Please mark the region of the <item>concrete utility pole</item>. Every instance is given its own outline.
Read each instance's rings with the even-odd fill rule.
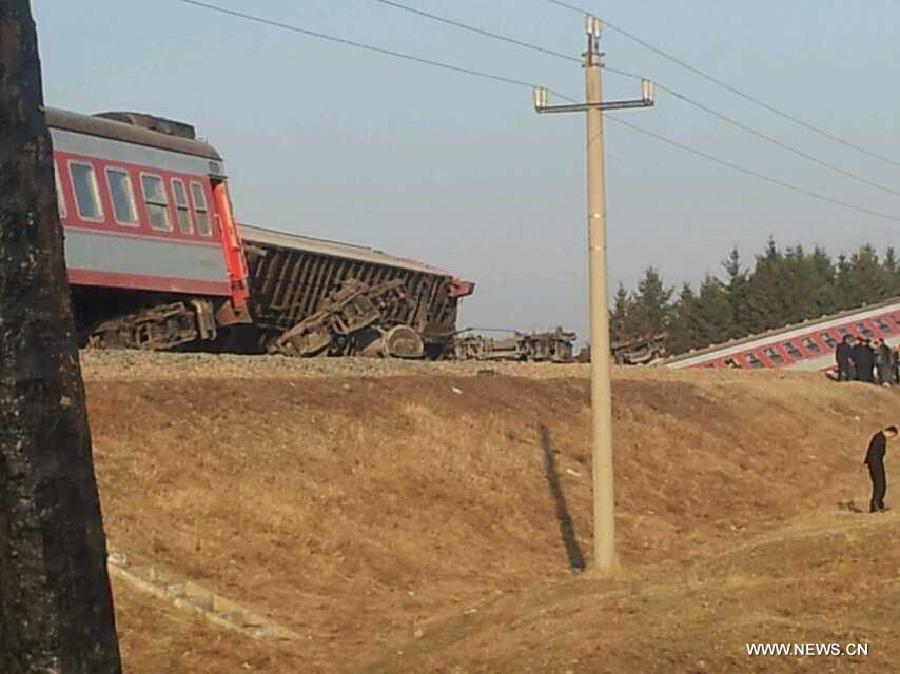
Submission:
[[[642,84],[642,98],[638,100],[602,102],[602,66],[599,45],[602,24],[598,18],[588,16],[586,24],[587,46],[584,56],[586,102],[582,104],[547,106],[548,92],[543,86],[534,90],[534,108],[539,113],[585,112],[587,125],[587,186],[590,304],[591,401],[592,417],[593,557],[595,568],[608,570],[615,562],[614,511],[609,319],[605,214],[603,111],[652,106],[652,83],[644,80]]]
[[[57,212],[51,142],[44,120],[36,31],[28,0],[0,0],[0,672],[7,674],[119,674],[121,670],[97,489],[94,477],[90,439],[63,256],[63,241]]]

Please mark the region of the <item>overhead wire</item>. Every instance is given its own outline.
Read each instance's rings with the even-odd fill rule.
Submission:
[[[266,25],[334,43],[468,75],[523,87],[533,88],[533,84],[526,81],[471,69],[454,64],[416,56],[378,46],[339,37],[280,21],[265,18],[244,12],[233,10],[202,0],[174,0],[183,4],[194,6],[255,23]],[[633,130],[718,164],[726,166],[743,173],[807,196],[870,215],[891,220],[900,221],[900,216],[883,213],[819,193],[767,175],[715,156],[637,125],[609,115],[608,118]],[[577,103],[577,100],[553,90],[547,90],[566,102]],[[612,71],[628,77],[638,77],[623,71]]]
[[[487,30],[483,28],[428,12],[394,0],[372,0],[378,3],[396,8],[418,16],[466,30],[473,33],[501,41],[571,62],[581,63],[581,59],[519,39]]]
[[[891,165],[900,167],[900,161],[885,156],[870,150],[858,144],[836,135],[798,117],[782,110],[772,104],[704,71],[689,63],[657,47],[649,42],[610,22],[604,18],[603,24],[618,33],[658,55],[673,62],[700,77],[719,86],[736,95],[761,107],[778,116],[801,126],[808,130],[837,143],[853,149],[863,154]],[[586,16],[593,15],[585,7],[573,4],[564,0],[547,0],[549,3],[563,7]]]
[[[655,83],[658,88],[665,91],[674,97],[718,119],[807,160],[815,163],[838,174],[890,194],[900,197],[900,191],[869,179],[812,155],[744,123],[715,110],[700,102],[676,91],[663,84]]]
[[[837,205],[868,215],[900,222],[900,216],[877,211],[849,202],[816,192],[762,173],[697,149],[670,138],[614,116],[606,116],[607,119],[682,150],[753,177],[760,179],[787,189],[819,200]]]
[[[200,0],[174,0],[181,3],[207,9],[218,13],[323,40],[408,61],[431,66],[467,75],[504,83],[531,88],[535,87],[533,83],[522,80],[473,69],[450,63],[413,55],[362,42],[339,37],[280,21],[265,18]]]
[[[716,110],[705,104],[675,90],[659,82],[655,82],[657,88],[714,117],[778,147],[845,177],[890,194],[900,197],[900,191],[821,159]],[[482,36],[512,44],[571,62],[582,63],[581,59],[569,56],[527,41],[490,31],[477,26],[421,10],[396,0],[372,0],[374,2],[396,8],[418,16],[466,30]],[[604,66],[605,71],[636,80],[646,79],[635,74],[615,68]]]

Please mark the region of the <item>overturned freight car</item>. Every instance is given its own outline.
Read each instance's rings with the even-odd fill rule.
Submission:
[[[409,259],[393,256],[368,247],[279,232],[241,223],[239,227],[249,270],[250,304],[253,326],[240,329],[245,349],[295,356],[346,355],[364,355],[418,358],[443,358],[451,355],[459,299],[472,293],[475,284],[457,279],[440,269]]]

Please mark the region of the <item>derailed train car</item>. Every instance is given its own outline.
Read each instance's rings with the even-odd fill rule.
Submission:
[[[197,138],[193,126],[144,114],[118,112],[89,116],[48,108],[46,118],[53,142],[59,214],[65,237],[65,252],[77,328],[83,345],[98,348],[174,349],[251,352],[267,351],[295,355],[344,355],[358,353],[415,357],[444,355],[454,332],[458,299],[472,292],[473,285],[426,265],[358,246],[316,240],[245,226],[250,241],[244,242],[233,216],[223,159],[212,145]]]
[[[663,365],[673,369],[703,368],[754,369],[779,369],[795,371],[829,371],[835,369],[835,348],[844,337],[851,336],[858,339],[881,339],[891,346],[900,345],[900,298],[893,298],[879,303],[786,326],[782,328],[694,351],[667,359]]]
[[[256,331],[253,347],[288,355],[358,355],[440,358],[450,355],[455,331],[458,299],[472,293],[474,284],[454,278],[445,271],[417,261],[398,257],[364,246],[283,233],[243,224],[240,229],[248,261],[252,312]]]

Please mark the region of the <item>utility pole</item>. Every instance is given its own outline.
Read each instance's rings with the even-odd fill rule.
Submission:
[[[0,672],[7,674],[119,674],[121,670],[103,532],[72,315],[70,289],[65,276],[62,233],[57,211],[51,141],[45,124],[36,31],[28,0],[0,0]]]
[[[610,351],[605,206],[603,111],[652,106],[652,82],[642,81],[642,98],[635,100],[602,102],[602,68],[600,46],[601,20],[588,15],[586,22],[587,46],[584,56],[586,103],[580,104],[547,106],[548,92],[543,86],[534,90],[534,108],[539,113],[586,112],[587,188],[587,224],[588,228],[591,379],[591,428],[593,511],[593,561],[596,569],[603,570],[611,568],[615,562],[611,386],[610,381]]]

